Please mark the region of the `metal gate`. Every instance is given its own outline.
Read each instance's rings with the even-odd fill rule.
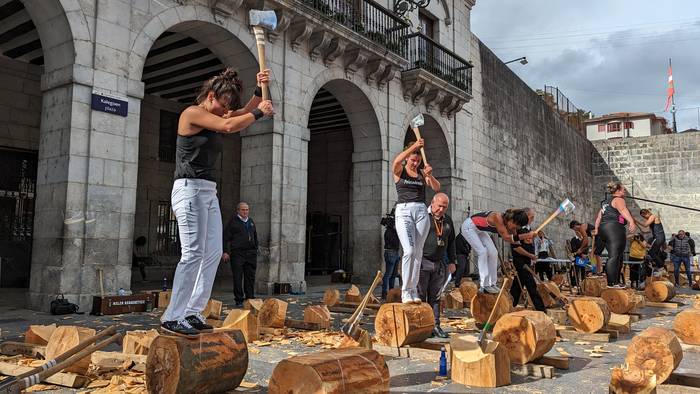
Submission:
[[[35,195],[38,157],[36,151],[24,151],[0,148],[0,204],[0,287],[28,287],[30,274],[34,215]]]

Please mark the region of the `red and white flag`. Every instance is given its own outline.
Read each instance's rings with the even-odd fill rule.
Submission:
[[[673,100],[673,97],[675,92],[672,71],[672,67],[670,63],[669,65],[668,76],[668,80],[667,97],[666,106],[664,110],[664,112],[668,111],[669,108]]]

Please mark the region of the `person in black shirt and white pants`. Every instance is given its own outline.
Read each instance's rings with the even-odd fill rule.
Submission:
[[[224,252],[222,258],[224,262],[230,261],[233,276],[234,286],[234,295],[236,306],[242,306],[245,299],[250,299],[254,298],[254,288],[257,263],[257,256],[258,242],[257,233],[254,221],[249,215],[249,205],[245,202],[239,202],[237,209],[237,214],[232,217],[226,226],[224,233]]]

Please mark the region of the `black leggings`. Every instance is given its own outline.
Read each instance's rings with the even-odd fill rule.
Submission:
[[[620,280],[620,276],[623,264],[624,251],[626,246],[626,229],[624,225],[614,222],[601,223],[599,229],[603,242],[604,240],[608,254],[608,259],[605,267],[608,285],[611,286],[618,284]]]
[[[652,245],[649,251],[649,255],[652,259],[654,263],[655,268],[661,268],[665,267],[665,262],[662,253],[661,253],[665,244],[665,234],[662,232],[658,234],[654,234],[654,238],[652,242]]]

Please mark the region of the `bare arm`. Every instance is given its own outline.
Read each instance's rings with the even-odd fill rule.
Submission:
[[[580,229],[575,231],[577,232],[576,233],[581,240],[581,245],[576,251],[574,254],[579,254],[587,250],[589,243],[588,235],[587,235],[585,231],[581,231]]]
[[[411,154],[424,145],[423,139],[419,139],[408,148],[403,151],[396,156],[392,163],[392,171],[394,175],[394,181],[397,182],[403,168],[403,163]]]
[[[528,257],[531,260],[536,260],[537,258],[538,257],[533,254],[528,252],[521,246],[519,246],[513,249],[513,250],[520,255]]]
[[[430,165],[426,165],[424,169],[423,170],[424,177],[427,185],[430,186],[433,191],[438,192],[440,191],[441,184],[440,183],[432,174],[432,168]]]
[[[262,97],[254,95],[243,108],[233,111],[231,111],[229,116],[240,116],[246,114],[250,112],[258,106],[262,100]],[[270,79],[269,75],[271,70],[267,69],[257,73],[256,77],[257,81],[257,85],[259,89],[264,83],[269,83]]]
[[[611,205],[618,210],[623,217],[629,222],[629,226],[628,231],[633,234],[637,228],[634,219],[629,211],[623,198],[618,198],[612,201]]]
[[[240,116],[234,116],[226,118],[209,112],[204,108],[195,105],[185,109],[181,115],[178,126],[178,134],[184,136],[190,136],[199,133],[202,129],[206,129],[221,133],[236,133],[252,124],[256,120],[254,115],[250,112]],[[258,108],[266,115],[272,113],[272,107],[270,101],[265,101],[260,103]]]
[[[599,210],[597,215],[594,227],[594,232],[596,232],[592,235],[594,235],[598,234],[599,228],[600,223],[602,218],[602,210]]]

